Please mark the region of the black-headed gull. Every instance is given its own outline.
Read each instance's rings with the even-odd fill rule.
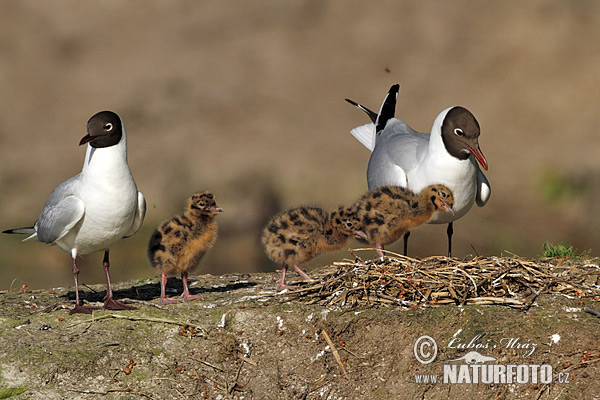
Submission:
[[[42,242],[55,245],[72,255],[72,269],[75,281],[76,305],[70,313],[91,313],[92,307],[82,306],[79,301],[77,255],[104,250],[103,267],[106,275],[107,291],[104,308],[118,310],[134,308],[113,299],[109,273],[109,248],[116,242],[137,232],[141,226],[145,215],[146,207],[144,196],[138,191],[127,162],[125,127],[120,117],[112,111],[102,111],[91,117],[87,124],[87,135],[82,138],[79,145],[88,144],[81,173],[63,182],[54,189],[47,200],[39,218],[32,227],[7,230],[2,233],[32,234],[25,240],[36,238]]]
[[[370,190],[387,185],[403,186],[417,192],[429,185],[442,184],[450,188],[454,196],[454,215],[438,212],[429,223],[436,224],[448,223],[448,255],[451,256],[453,227],[453,222],[466,214],[475,201],[480,208],[486,204],[491,193],[490,185],[477,162],[487,171],[487,162],[479,147],[478,139],[480,134],[479,124],[473,115],[465,108],[458,106],[447,108],[440,113],[435,120],[430,134],[417,132],[403,121],[394,117],[399,84],[391,87],[381,107],[380,112],[376,113],[357,103],[347,99],[352,104],[367,113],[373,123],[354,128],[351,132],[365,147],[372,151],[368,166],[367,175],[368,186]],[[405,237],[405,254],[409,232]]]

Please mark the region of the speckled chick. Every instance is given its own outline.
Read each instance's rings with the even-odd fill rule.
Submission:
[[[188,199],[184,214],[180,216],[176,216],[162,223],[154,232],[151,237],[148,248],[148,256],[152,265],[161,276],[161,304],[168,304],[180,302],[181,300],[166,297],[165,290],[168,275],[181,274],[183,286],[183,300],[187,301],[202,298],[198,295],[191,295],[188,286],[188,273],[197,267],[204,254],[214,245],[217,235],[217,225],[214,217],[223,210],[217,206],[213,193],[205,192],[194,194]]]
[[[267,255],[271,260],[283,264],[281,276],[277,285],[277,291],[290,287],[284,283],[287,270],[290,265],[304,280],[313,281],[300,267],[301,264],[324,252],[342,249],[352,236],[365,239],[366,235],[358,229],[359,222],[355,213],[349,208],[341,207],[331,212],[315,207],[300,207],[291,209],[273,217],[264,227],[261,240]]]
[[[383,246],[394,242],[411,229],[426,223],[433,218],[435,211],[442,211],[452,214],[454,201],[452,192],[444,185],[431,185],[426,187],[418,194],[400,186],[383,186],[368,192],[355,204],[353,209],[360,220],[362,231],[366,234],[368,243],[376,247],[379,256],[383,259]]]

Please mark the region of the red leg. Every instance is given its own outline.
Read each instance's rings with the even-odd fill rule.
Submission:
[[[76,263],[76,252],[74,249],[73,253],[72,266],[73,277],[74,276],[76,296],[76,304],[74,308],[70,310],[69,314],[81,313],[88,314],[92,314],[91,310],[98,307],[85,307],[80,304],[79,294],[78,289],[78,278],[79,270]]]
[[[183,286],[183,293],[182,295],[184,299],[184,301],[188,301],[198,299],[202,299],[204,298],[200,295],[191,295],[189,291],[188,284],[188,275],[187,271],[186,271],[181,274],[181,275]]]
[[[285,289],[291,289],[291,287],[285,284],[285,278],[287,271],[288,267],[287,263],[282,266],[282,270],[280,278],[277,283],[277,291],[281,291]]]
[[[294,270],[305,280],[310,282],[314,282],[315,280],[312,278],[301,269],[298,265],[294,264],[293,267]]]
[[[134,310],[138,308],[127,305],[119,301],[114,300],[111,285],[109,271],[109,250],[105,250],[103,262],[103,267],[105,272],[107,284],[107,294],[105,300],[104,308],[111,310]]]
[[[378,254],[382,262],[384,259],[384,252],[381,250],[385,250],[384,249],[383,245],[379,244],[377,244],[376,247],[377,254]]]
[[[161,282],[160,280],[161,288],[161,293],[160,300],[161,304],[165,305],[168,304],[173,304],[181,302],[182,301],[178,299],[168,298],[166,296],[166,290],[167,276],[164,272],[161,275]]]

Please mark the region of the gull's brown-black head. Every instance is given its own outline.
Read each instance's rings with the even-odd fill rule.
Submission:
[[[470,111],[457,105],[449,110],[444,119],[441,128],[441,135],[446,149],[452,156],[461,160],[465,160],[472,154],[485,170],[488,170],[487,162],[479,147],[478,139],[480,134],[480,128],[478,122]]]
[[[116,113],[109,111],[102,111],[91,117],[87,123],[87,135],[82,138],[79,144],[81,145],[88,143],[95,148],[101,148],[113,146],[119,143],[123,134],[123,129],[121,119]]]

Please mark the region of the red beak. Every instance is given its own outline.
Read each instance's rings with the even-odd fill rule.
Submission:
[[[471,146],[467,145],[467,146],[469,150],[480,164],[484,170],[488,171],[488,165],[486,160],[483,154],[479,148],[473,149]]]

